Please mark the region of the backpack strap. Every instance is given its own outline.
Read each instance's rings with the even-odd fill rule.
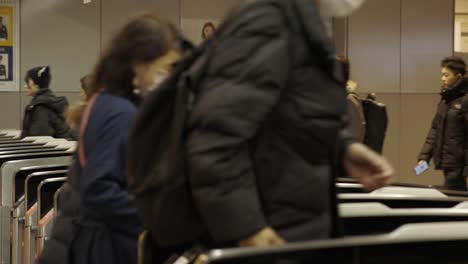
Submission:
[[[87,105],[84,111],[83,116],[81,123],[79,132],[78,147],[78,154],[79,162],[82,169],[86,164],[86,158],[84,144],[84,136],[85,132],[88,122],[91,110],[97,98],[100,94],[101,93],[99,93],[95,95],[89,100]]]

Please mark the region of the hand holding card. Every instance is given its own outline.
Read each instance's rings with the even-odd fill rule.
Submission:
[[[424,172],[429,168],[428,163],[425,161],[423,161],[419,163],[415,168],[416,175],[420,175]]]

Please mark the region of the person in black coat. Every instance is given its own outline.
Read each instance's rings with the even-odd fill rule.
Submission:
[[[27,95],[33,97],[30,103],[26,107],[24,115],[21,137],[34,136],[51,136],[57,138],[64,138],[68,139],[70,136],[70,129],[65,120],[64,115],[69,103],[65,97],[56,97],[49,88],[51,77],[49,66],[44,66],[31,69],[27,72],[25,79],[26,84],[25,85]]]
[[[195,202],[213,245],[265,246],[330,237],[335,233],[336,207],[336,198],[334,177],[347,174],[359,180],[370,190],[383,186],[390,181],[393,169],[386,160],[363,145],[353,141],[346,129],[346,93],[332,44],[325,30],[323,14],[334,15],[347,15],[351,11],[343,1],[319,1],[320,11],[312,0],[267,0],[263,1],[252,1],[227,24],[221,26],[208,53],[209,61],[205,74],[200,81],[199,92],[188,122],[188,157],[190,168],[190,183]]]
[[[463,59],[456,57],[448,57],[443,60],[441,64],[442,70],[441,69],[442,76],[441,80],[443,85],[441,95],[441,99],[439,103],[429,131],[422,149],[418,158],[420,164],[425,161],[429,163],[431,159],[434,161],[435,168],[444,172],[445,180],[444,187],[453,190],[467,191],[467,185],[465,180],[468,176],[468,149],[466,145],[468,142],[468,80],[466,76],[466,64]]]

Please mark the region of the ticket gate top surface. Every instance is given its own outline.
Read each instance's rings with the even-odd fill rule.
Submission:
[[[282,256],[293,256],[296,254],[305,254],[320,250],[327,249],[329,254],[335,249],[346,248],[356,248],[368,246],[376,246],[407,245],[419,243],[444,242],[459,242],[464,244],[468,242],[468,223],[464,222],[450,222],[448,223],[436,223],[410,224],[403,226],[391,233],[382,235],[362,236],[318,241],[295,243],[289,243],[283,246],[266,248],[242,248],[215,250],[210,251],[206,254],[204,254],[198,263],[206,264],[211,263],[251,263],[246,261],[256,258],[268,258],[275,259]],[[348,262],[352,264],[357,262]]]
[[[72,159],[72,153],[64,152],[42,153],[31,154],[23,155],[25,154],[9,156],[5,160],[0,155],[0,187],[0,206],[13,206],[14,201],[13,197],[14,189],[14,180],[17,170],[23,167],[38,166],[42,166],[52,164],[70,164]],[[19,158],[16,156],[22,156]]]

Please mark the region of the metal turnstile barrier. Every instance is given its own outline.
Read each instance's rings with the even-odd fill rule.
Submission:
[[[53,172],[42,172],[34,173],[28,176],[25,182],[25,206],[26,210],[25,214],[23,230],[24,230],[24,247],[23,252],[24,260],[23,264],[31,264],[35,263],[35,259],[37,251],[36,246],[36,239],[38,236],[38,219],[40,218],[38,194],[38,189],[39,191],[41,185],[46,181],[53,178],[60,178],[64,177],[67,171],[57,171]],[[63,178],[62,183],[65,179]]]
[[[291,243],[281,247],[263,248],[244,248],[212,250],[199,256],[196,262],[198,264],[223,264],[246,263],[253,264],[288,263],[300,264],[304,263],[325,264],[333,263],[346,264],[392,264],[396,263],[403,264],[456,264],[467,263],[466,250],[468,246],[468,223],[463,222],[412,224],[406,225],[389,234],[370,236],[365,236],[300,243]]]
[[[54,204],[56,196],[57,191],[61,188],[66,179],[65,177],[60,178],[53,178],[42,181],[38,188],[38,213],[37,224],[36,251],[38,256],[41,253],[45,243],[49,238],[51,234],[54,221],[53,221],[56,212]]]
[[[413,223],[457,222],[460,221],[468,221],[468,202],[463,202],[452,208],[392,208],[380,203],[345,203],[339,205],[339,214],[341,219],[343,236],[378,234],[389,233],[406,224]]]
[[[22,264],[23,246],[23,241],[24,233],[23,231],[25,214],[26,210],[25,205],[25,183],[28,176],[34,173],[41,172],[63,171],[68,169],[69,161],[63,161],[65,162],[55,164],[23,167],[15,171],[14,175],[12,196],[13,202],[11,223],[12,235],[11,239],[12,257],[12,264]]]
[[[0,156],[0,219],[4,219],[4,221],[0,222],[0,263],[5,263],[6,264],[10,263],[11,257],[10,242],[12,213],[13,205],[13,185],[15,172],[22,167],[34,166],[52,164],[70,163],[74,150],[73,148],[68,151],[61,151],[46,153],[23,154]]]

